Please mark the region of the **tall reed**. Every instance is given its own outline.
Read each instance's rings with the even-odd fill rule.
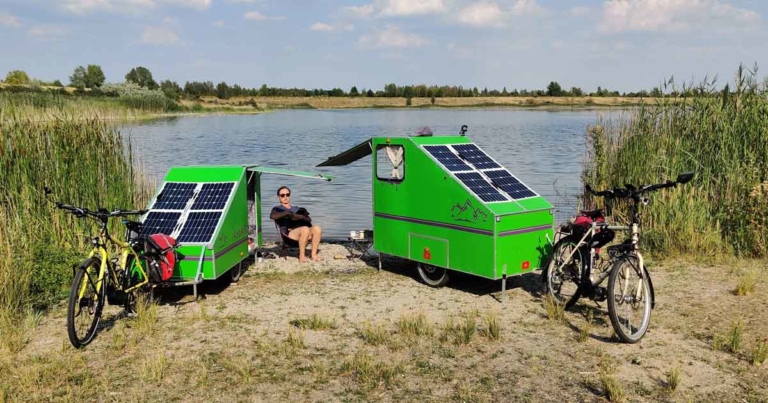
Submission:
[[[121,134],[100,120],[60,117],[54,120],[40,119],[40,115],[23,108],[9,113],[0,95],[0,199],[0,316],[22,315],[31,308],[44,309],[65,295],[71,276],[71,266],[81,260],[88,244],[88,235],[97,231],[93,221],[75,218],[56,209],[45,198],[44,187],[53,189],[52,199],[92,209],[103,207],[108,209],[142,207],[146,205],[150,191],[143,178],[135,172],[129,148],[125,148]],[[113,230],[119,233],[119,223],[115,223]]]
[[[631,184],[647,184],[675,178],[677,174],[686,171],[696,171],[696,177],[690,184],[651,195],[651,205],[644,209],[643,217],[644,245],[656,250],[673,253],[734,253],[744,256],[768,256],[768,115],[767,83],[758,83],[757,71],[739,67],[733,83],[718,91],[713,80],[707,80],[695,87],[685,86],[680,93],[692,95],[664,98],[614,119],[599,122],[587,130],[588,150],[582,179],[596,189]],[[615,219],[626,219],[628,207],[627,203],[613,203],[606,206]],[[605,202],[587,197],[587,204],[600,204]],[[677,92],[671,80],[667,85]]]

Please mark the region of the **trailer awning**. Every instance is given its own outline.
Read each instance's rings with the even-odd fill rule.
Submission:
[[[372,139],[369,139],[364,142],[357,145],[335,156],[329,158],[324,162],[316,166],[318,167],[347,165],[371,154],[372,152]]]
[[[311,173],[307,172],[297,171],[253,165],[254,166],[246,166],[246,169],[249,171],[271,174],[283,175],[297,177],[316,179],[320,179],[330,181],[333,179],[333,176],[316,173]]]

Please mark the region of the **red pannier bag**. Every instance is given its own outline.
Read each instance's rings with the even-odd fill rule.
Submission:
[[[156,282],[163,282],[168,280],[172,277],[175,265],[178,259],[176,249],[179,245],[175,239],[165,234],[155,234],[147,237],[147,241],[146,250],[149,254],[157,256],[157,260],[154,265],[155,267],[150,270],[150,277]]]

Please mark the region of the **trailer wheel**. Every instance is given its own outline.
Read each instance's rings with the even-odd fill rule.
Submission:
[[[242,273],[242,262],[237,265],[229,270],[230,275],[230,279],[232,283],[236,283],[240,280]]]
[[[449,280],[448,269],[422,263],[418,263],[417,269],[420,277],[423,282],[429,286],[435,288],[439,288],[445,286]]]

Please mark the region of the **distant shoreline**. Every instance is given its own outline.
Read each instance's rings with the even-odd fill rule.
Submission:
[[[361,97],[338,97],[314,96],[312,97],[238,97],[226,99],[221,99],[214,97],[200,97],[199,102],[205,108],[226,106],[235,107],[257,104],[259,109],[375,109],[384,108],[421,109],[438,108],[442,109],[461,108],[526,108],[577,109],[604,109],[634,107],[644,104],[652,104],[656,102],[656,98],[596,97],[467,97],[435,98],[434,105],[430,98],[411,98],[411,105],[407,106],[407,98]]]

